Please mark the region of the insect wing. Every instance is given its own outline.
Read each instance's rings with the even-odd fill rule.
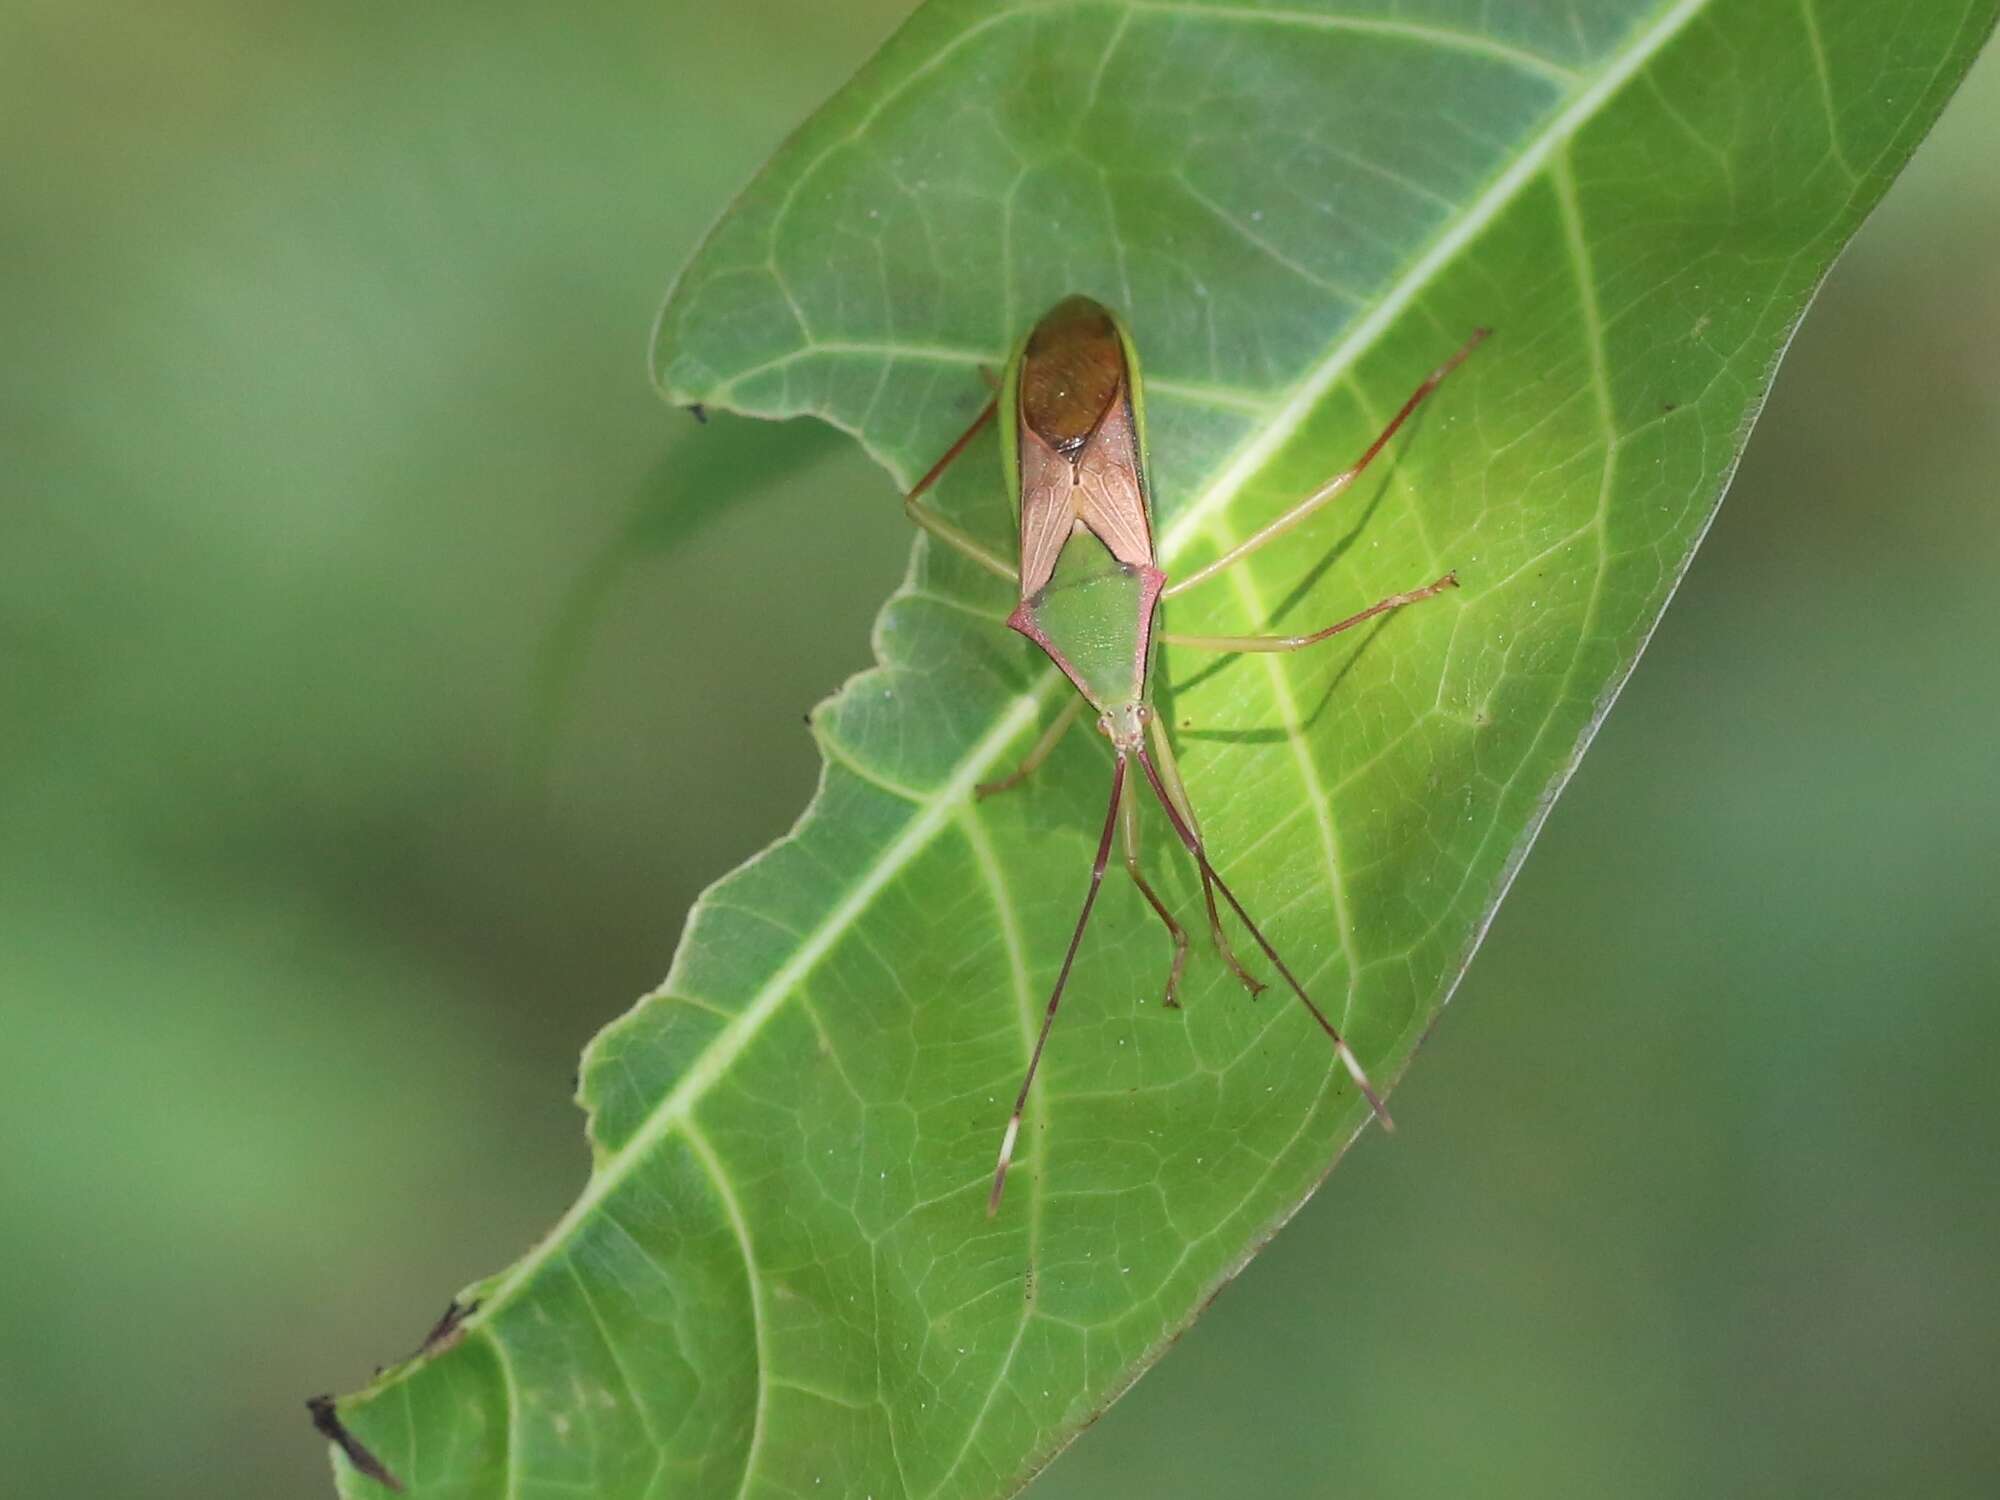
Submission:
[[[1028,600],[1049,582],[1065,545],[1081,521],[1119,561],[1137,567],[1155,563],[1143,457],[1143,412],[1137,385],[1137,359],[1128,334],[1111,311],[1084,297],[1071,297],[1058,304],[1034,326],[1010,359],[999,401],[1010,419],[1003,423],[1003,457],[1010,486],[1020,505],[1020,596]]]
[[[1122,390],[1075,461],[1075,513],[1120,561],[1137,567],[1154,563],[1149,511],[1128,387]]]
[[[1063,547],[1073,531],[1077,512],[1074,493],[1075,483],[1071,462],[1045,443],[1025,421],[1019,426],[1020,590],[1023,600],[1033,595],[1049,581]]]

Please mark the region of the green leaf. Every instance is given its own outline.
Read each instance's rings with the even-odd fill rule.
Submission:
[[[1146,362],[1155,495],[1169,572],[1187,572],[1353,459],[1420,376],[1480,324],[1496,331],[1353,495],[1240,570],[1170,605],[1175,629],[1310,628],[1455,567],[1464,588],[1304,654],[1210,661],[1169,652],[1165,698],[1216,859],[1383,1083],[1398,1075],[1452,991],[1534,833],[1641,649],[1715,508],[1786,341],[1830,262],[1922,136],[1993,23],[1994,4],[1733,0],[1516,6],[1442,0],[1367,9],[1139,0],[1006,5],[929,4],[779,153],[710,236],[662,315],[657,378],[669,400],[776,417],[809,412],[852,432],[906,485],[978,411],[1009,342],[1058,295],[1083,290],[1122,309]],[[1157,1005],[1168,950],[1160,927],[1114,870],[1053,1040],[1001,1217],[982,1212],[998,1135],[1082,891],[1109,770],[1095,736],[1072,735],[1029,788],[979,803],[971,788],[1010,766],[1064,702],[1064,684],[1002,621],[1010,590],[922,542],[876,633],[880,661],[814,715],[826,777],[795,832],[703,896],[661,989],[591,1044],[582,1081],[595,1167],[577,1204],[524,1261],[468,1291],[464,1324],[336,1409],[347,1430],[420,1496],[993,1496],[1014,1490],[1145,1368],[1316,1186],[1367,1118],[1316,1029],[1278,990],[1250,1001],[1198,939],[1180,1013]],[[954,468],[939,503],[999,546],[1012,525],[989,436]],[[1193,917],[1199,890],[1154,821],[1146,859],[1171,905]],[[348,1494],[379,1492],[337,1457]],[[894,505],[889,488],[828,503]]]

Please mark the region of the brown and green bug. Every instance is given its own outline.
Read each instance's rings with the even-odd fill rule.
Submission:
[[[1356,1055],[1214,868],[1163,725],[1152,704],[1152,673],[1160,643],[1226,653],[1288,651],[1309,647],[1385,613],[1458,587],[1455,573],[1385,598],[1320,630],[1292,636],[1189,636],[1155,630],[1160,602],[1214,578],[1297,525],[1352,484],[1420,404],[1487,335],[1483,328],[1424,379],[1355,463],[1221,557],[1173,583],[1157,564],[1146,457],[1144,407],[1138,360],[1129,334],[1113,312],[1088,298],[1072,295],[1043,316],[1011,355],[998,394],[904,499],[911,519],[963,555],[1018,587],[1018,604],[1006,623],[1039,646],[1078,690],[1012,775],[977,789],[982,797],[1019,784],[1043,762],[1088,704],[1115,755],[1109,801],[1087,889],[1002,1140],[987,1215],[998,1210],[1027,1099],[1108,864],[1114,839],[1121,836],[1126,871],[1167,930],[1174,951],[1162,1001],[1172,1008],[1186,960],[1188,936],[1141,872],[1137,799],[1124,797],[1129,765],[1134,761],[1199,871],[1210,934],[1227,966],[1254,993],[1264,988],[1237,959],[1221,927],[1218,893],[1333,1044],[1337,1056],[1385,1128],[1390,1118]],[[1018,561],[1011,565],[924,504],[921,497],[988,421],[1002,411],[1001,442],[1009,492],[1018,504]]]

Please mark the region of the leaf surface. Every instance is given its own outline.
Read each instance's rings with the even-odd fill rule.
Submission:
[[[1177,631],[1308,630],[1455,567],[1463,589],[1302,654],[1217,660],[1168,651],[1163,698],[1216,861],[1383,1083],[1397,1076],[1445,1002],[1552,801],[1632,665],[1713,513],[1789,335],[1830,262],[1920,139],[1993,24],[1993,0],[1916,6],[1741,0],[1497,6],[1450,0],[1345,8],[1152,1],[1005,5],[935,0],[783,148],[712,233],[662,313],[656,373],[668,399],[774,417],[812,413],[853,433],[906,485],[965,427],[1021,328],[1064,293],[1086,291],[1125,313],[1145,362],[1155,505],[1170,574],[1208,560],[1352,460],[1424,373],[1481,324],[1495,333],[1354,492],[1248,564],[1168,606]],[[1180,1013],[1158,1006],[1168,949],[1160,927],[1115,867],[1053,1038],[1001,1217],[982,1212],[996,1141],[1083,889],[1109,774],[1102,742],[1074,734],[1028,788],[980,803],[972,787],[1007,770],[1066,701],[1055,671],[1003,626],[1010,590],[922,542],[875,635],[880,663],[815,712],[824,782],[796,830],[701,898],[662,988],[591,1043],[581,1083],[595,1167],[576,1205],[524,1261],[468,1290],[462,1327],[336,1408],[345,1427],[420,1496],[993,1496],[1013,1491],[1137,1376],[1314,1188],[1367,1119],[1319,1033],[1279,989],[1250,1001],[1197,936]],[[989,433],[949,473],[938,503],[1003,551],[1013,524]],[[1153,819],[1148,873],[1199,934],[1199,888]],[[380,1492],[337,1455],[347,1494]]]

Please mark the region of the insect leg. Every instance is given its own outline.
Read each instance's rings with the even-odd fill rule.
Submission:
[[[1162,720],[1155,711],[1148,725],[1156,759],[1168,795],[1173,801],[1173,815],[1199,838],[1198,824]],[[1205,861],[1198,862],[1211,938],[1228,967],[1254,997],[1267,987],[1247,970],[1235,954],[1222,927],[1215,901],[1210,870]]]
[[[1017,571],[966,533],[915,498],[905,497],[905,511],[911,521],[979,566],[1011,583],[1017,582]]]
[[[1179,1008],[1178,987],[1184,968],[1188,946],[1187,935],[1145,878],[1140,867],[1140,828],[1138,820],[1138,801],[1137,797],[1126,799],[1121,816],[1121,838],[1124,861],[1131,879],[1165,925],[1173,945],[1173,956],[1161,1003],[1166,1008]]]
[[[972,423],[904,497],[904,508],[910,520],[978,565],[1010,582],[1018,581],[1018,571],[923,502],[920,498],[963,451],[982,428],[994,417],[997,407],[997,397],[986,405]]]
[[[1221,652],[1288,652],[1310,646],[1357,626],[1381,614],[1430,598],[1459,586],[1456,573],[1448,573],[1432,584],[1382,599],[1367,608],[1318,631],[1294,636],[1219,636],[1163,634],[1159,638],[1167,644]]]
[[[1333,1042],[1337,1055],[1386,1130],[1394,1127],[1381,1098],[1367,1078],[1351,1048],[1318,1005],[1313,1002],[1303,986],[1210,863],[1201,838],[1176,809],[1159,774],[1143,748],[1138,753],[1140,765],[1180,839],[1197,860],[1206,879],[1214,885],[1315,1020]]]
[[[998,1211],[1027,1099],[1108,863],[1112,841],[1117,827],[1120,800],[1127,769],[1126,757],[1121,754],[1116,760],[1107,811],[1083,904],[1056,980],[1002,1142],[987,1209],[989,1219]]]
[[[1488,335],[1489,330],[1480,328],[1448,359],[1425,378],[1353,466],[1330,479],[1296,505],[1209,564],[1163,588],[1162,598],[1171,598],[1214,577],[1300,524],[1310,515],[1345,491],[1365,470],[1422,402],[1452,373]]]
[[[906,500],[914,501],[927,491],[981,430],[996,415],[998,395],[989,401],[968,427],[933,465],[908,493]]]
[[[1037,770],[1076,721],[1087,701],[1078,695],[1073,696],[1031,748],[1014,772],[996,781],[981,783],[975,787],[975,796],[981,799],[1010,789],[1020,784]]]

